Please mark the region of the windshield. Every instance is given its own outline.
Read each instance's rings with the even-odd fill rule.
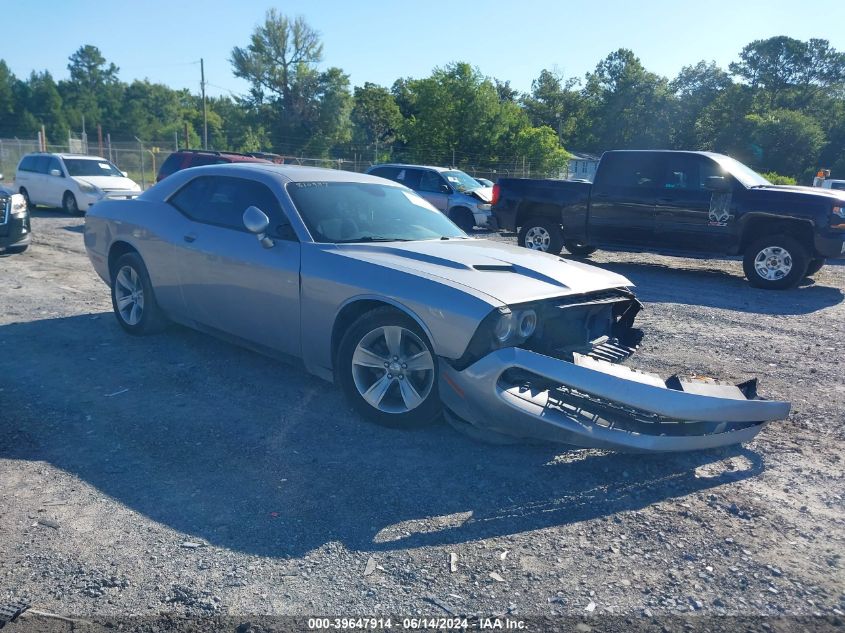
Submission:
[[[122,173],[116,166],[109,162],[104,160],[82,159],[64,159],[64,163],[70,176],[80,177],[83,176],[104,176],[123,177]]]
[[[831,189],[840,190],[845,190],[845,181],[835,181],[830,183],[830,187]]]
[[[765,186],[773,184],[756,172],[742,163],[732,158],[725,156],[713,156],[714,160],[722,166],[724,170],[731,174],[742,184],[746,187]]]
[[[441,174],[453,188],[462,193],[471,190],[477,189],[482,186],[474,179],[467,174],[459,170],[451,170],[449,171],[441,172]]]
[[[395,186],[367,183],[341,182],[292,182],[287,185],[287,190],[305,224],[316,241],[333,243],[358,242],[431,240],[445,238],[463,238],[467,236],[439,211],[414,192]]]

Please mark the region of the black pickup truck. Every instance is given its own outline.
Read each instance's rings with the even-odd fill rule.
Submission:
[[[519,245],[556,254],[565,246],[575,256],[586,256],[601,247],[683,254],[742,255],[746,277],[753,286],[779,289],[792,287],[822,268],[826,258],[845,257],[845,192],[794,186],[776,186],[743,164],[724,155],[705,152],[657,150],[634,150],[604,152],[593,182],[502,178],[493,189],[493,211],[499,228],[519,231]]]

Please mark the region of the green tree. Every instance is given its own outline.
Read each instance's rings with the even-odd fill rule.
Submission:
[[[403,124],[403,118],[395,98],[388,89],[366,81],[363,87],[355,87],[354,92],[351,119],[354,126],[354,139],[358,142],[368,146],[374,146],[379,145],[383,147],[391,144],[397,139]]]
[[[81,127],[83,115],[89,130],[99,123],[107,128],[114,127],[117,123],[122,107],[124,85],[118,79],[119,68],[114,64],[108,62],[96,46],[84,45],[69,57],[68,69],[70,74],[70,80],[60,82],[59,88],[66,105],[66,115],[74,127]]]
[[[760,89],[769,108],[782,107],[803,108],[816,95],[841,91],[845,85],[845,53],[837,52],[825,39],[811,39],[805,42],[785,36],[777,36],[762,40],[755,40],[742,49],[739,61],[729,65],[730,71],[755,88]]]
[[[68,126],[63,109],[63,102],[56,83],[48,70],[40,73],[32,72],[28,81],[26,90],[22,92],[26,100],[24,106],[32,115],[39,126],[44,125],[49,144],[66,143],[68,136]]]
[[[566,79],[558,73],[544,69],[532,83],[531,92],[521,100],[533,126],[548,126],[557,131],[562,144],[571,146],[576,143],[579,136],[579,130],[589,127],[585,100],[579,91],[575,89],[579,82],[575,78]]]
[[[563,171],[571,155],[560,145],[557,132],[548,126],[540,127],[526,127],[519,132],[517,138],[517,153],[524,157],[531,172],[546,175],[556,174]]]
[[[701,138],[701,130],[698,123],[707,107],[711,104],[733,85],[729,75],[713,62],[700,61],[693,66],[684,66],[676,77],[670,84],[670,89],[677,99],[678,104],[673,125],[673,147],[680,149],[700,149],[707,141]]]
[[[672,133],[672,123],[676,102],[666,79],[646,70],[633,52],[627,49],[619,49],[600,62],[593,73],[588,73],[583,93],[587,101],[586,109],[592,125],[589,133],[585,135],[586,149],[597,151],[630,148],[661,148],[670,146]]]
[[[285,152],[305,151],[323,153],[333,144],[350,138],[349,113],[351,109],[348,76],[336,67],[319,73],[317,65],[322,59],[322,46],[319,33],[308,25],[301,16],[292,20],[271,8],[266,14],[264,23],[256,28],[247,48],[235,47],[232,52],[231,61],[235,75],[249,81],[251,85],[249,101],[258,120],[269,130],[275,149]]]
[[[764,115],[750,114],[746,118],[750,126],[750,138],[756,149],[756,155],[751,162],[752,166],[764,171],[770,171],[800,179],[809,175],[815,170],[820,152],[824,143],[824,135],[818,123],[812,118],[794,110],[775,110]]]

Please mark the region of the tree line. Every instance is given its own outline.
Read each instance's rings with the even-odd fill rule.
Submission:
[[[301,17],[291,18],[271,9],[243,47],[234,47],[230,59],[234,75],[249,82],[248,94],[214,97],[207,101],[209,147],[222,150],[271,151],[286,155],[380,162],[392,160],[503,170],[529,169],[534,173],[553,173],[563,168],[571,151],[598,154],[607,149],[663,148],[708,150],[729,154],[762,172],[773,172],[805,183],[819,167],[830,168],[834,177],[845,177],[845,56],[823,39],[797,40],[783,35],[748,43],[726,70],[707,60],[685,67],[672,80],[647,70],[630,49],[615,50],[583,77],[566,77],[554,70],[543,70],[525,94],[513,89],[508,81],[486,76],[469,63],[457,62],[436,69],[426,78],[399,78],[389,87],[369,83],[352,88],[348,74],[338,67],[321,68],[323,50],[320,35]],[[0,138],[35,137],[43,124],[49,143],[64,143],[70,130],[79,133],[84,121],[90,133],[99,124],[115,141],[139,139],[165,143],[188,130],[187,145],[199,148],[203,123],[201,98],[186,89],[174,89],[148,80],[120,81],[117,68],[94,46],[84,44],[68,60],[69,78],[56,81],[48,71],[32,72],[27,79],[16,78],[0,59]]]

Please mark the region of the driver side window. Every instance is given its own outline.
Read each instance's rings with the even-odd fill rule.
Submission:
[[[417,191],[437,193],[444,193],[442,189],[443,185],[446,184],[440,175],[432,171],[423,171]]]
[[[678,154],[680,155],[670,155],[667,165],[666,173],[664,175],[662,187],[665,190],[702,191],[706,190],[707,179],[712,176],[724,176],[725,174],[715,162],[704,156],[688,155]]]
[[[262,210],[270,219],[271,226],[278,228],[289,223],[276,197],[266,185],[247,179],[223,176],[202,176],[192,180],[169,199],[169,203],[189,218],[197,222],[245,232],[242,217],[247,207],[255,206]]]

